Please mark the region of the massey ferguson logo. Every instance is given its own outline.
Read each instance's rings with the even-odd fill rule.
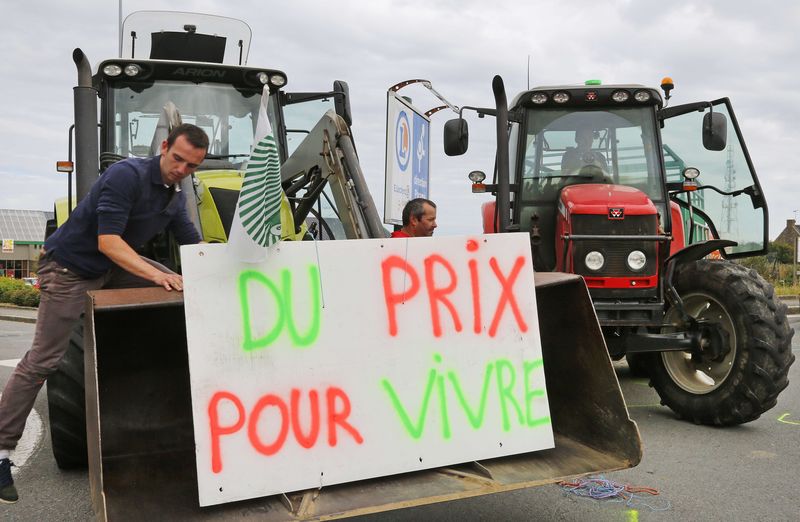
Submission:
[[[199,78],[224,78],[227,71],[214,69],[207,69],[191,67],[180,67],[175,69],[172,74],[178,76],[185,76]]]
[[[624,219],[624,208],[618,207],[616,208],[609,208],[608,214],[608,218],[614,220],[620,220]]]

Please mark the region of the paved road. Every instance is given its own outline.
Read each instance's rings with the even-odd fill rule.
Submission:
[[[371,521],[399,521],[429,519],[463,522],[467,520],[662,521],[800,520],[800,504],[796,489],[796,475],[800,467],[800,363],[795,364],[790,371],[791,386],[781,395],[777,406],[756,421],[738,427],[721,429],[695,425],[675,420],[669,410],[659,405],[657,396],[642,380],[631,378],[624,363],[616,363],[617,373],[632,416],[638,423],[645,446],[643,462],[635,468],[611,474],[607,477],[626,484],[658,488],[660,495],[649,500],[653,506],[667,508],[662,511],[651,511],[645,504],[631,508],[619,503],[604,503],[567,496],[555,485],[363,517]],[[0,520],[88,520],[92,518],[88,480],[86,472],[66,472],[58,470],[53,459],[47,434],[47,407],[43,392],[34,407],[39,423],[29,420],[25,438],[29,447],[24,463],[14,472],[23,498],[13,506],[0,505]],[[5,384],[15,360],[28,348],[33,330],[33,324],[0,321],[0,386]],[[800,337],[800,333],[793,339],[793,351],[800,356]],[[800,331],[800,316],[791,316],[793,328]]]

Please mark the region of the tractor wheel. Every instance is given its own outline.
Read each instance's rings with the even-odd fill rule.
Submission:
[[[625,355],[626,360],[631,376],[637,378],[645,378],[649,377],[649,361],[647,355],[638,353],[629,353]]]
[[[788,386],[788,371],[795,358],[791,350],[792,330],[787,322],[786,306],[775,299],[773,288],[753,270],[725,261],[699,260],[682,265],[676,273],[675,286],[684,303],[686,312],[702,323],[709,323],[716,328],[715,341],[723,349],[715,355],[709,351],[693,355],[687,352],[664,352],[652,355],[649,367],[652,385],[661,396],[661,403],[671,408],[682,418],[698,424],[719,425],[735,425],[755,420],[763,413],[775,406],[779,393]],[[666,323],[678,324],[680,318],[674,309],[669,309],[666,316]]]
[[[83,320],[77,323],[71,335],[68,348],[56,372],[47,379],[47,391],[52,450],[59,469],[69,469],[87,467],[87,447],[84,369]]]

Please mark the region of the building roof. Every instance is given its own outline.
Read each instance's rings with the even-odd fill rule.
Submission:
[[[0,239],[11,239],[17,242],[25,242],[42,243],[44,240],[46,224],[47,220],[53,218],[53,213],[36,210],[28,210],[0,209]]]

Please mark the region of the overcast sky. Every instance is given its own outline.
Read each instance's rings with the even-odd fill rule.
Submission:
[[[346,80],[350,86],[356,140],[363,167],[378,204],[383,206],[386,88],[408,78],[426,78],[455,105],[492,106],[491,79],[496,73],[503,76],[510,98],[528,86],[527,61],[531,56],[530,86],[581,82],[599,78],[605,83],[638,83],[657,87],[664,75],[674,79],[673,104],[730,97],[770,207],[770,236],[772,240],[800,207],[800,105],[795,94],[800,66],[800,3],[785,1],[707,1],[699,2],[626,0],[545,2],[448,0],[285,2],[241,0],[123,1],[123,16],[141,9],[193,11],[239,18],[250,24],[254,34],[248,65],[281,69],[289,75],[288,90],[330,90],[334,79]],[[66,179],[55,171],[55,161],[67,158],[67,131],[72,121],[72,90],[77,78],[70,54],[76,46],[83,49],[93,65],[118,54],[118,4],[108,0],[85,0],[73,3],[44,0],[31,4],[7,4],[0,22],[0,72],[0,142],[0,208],[50,210],[54,199],[65,195]],[[443,111],[432,117],[431,197],[439,204],[439,234],[480,233],[479,207],[482,199],[471,194],[466,174],[475,168],[491,173],[493,162],[493,121],[470,118],[470,152],[459,158],[444,157],[441,146],[442,124],[454,114]],[[402,90],[423,110],[440,104],[422,88]]]

